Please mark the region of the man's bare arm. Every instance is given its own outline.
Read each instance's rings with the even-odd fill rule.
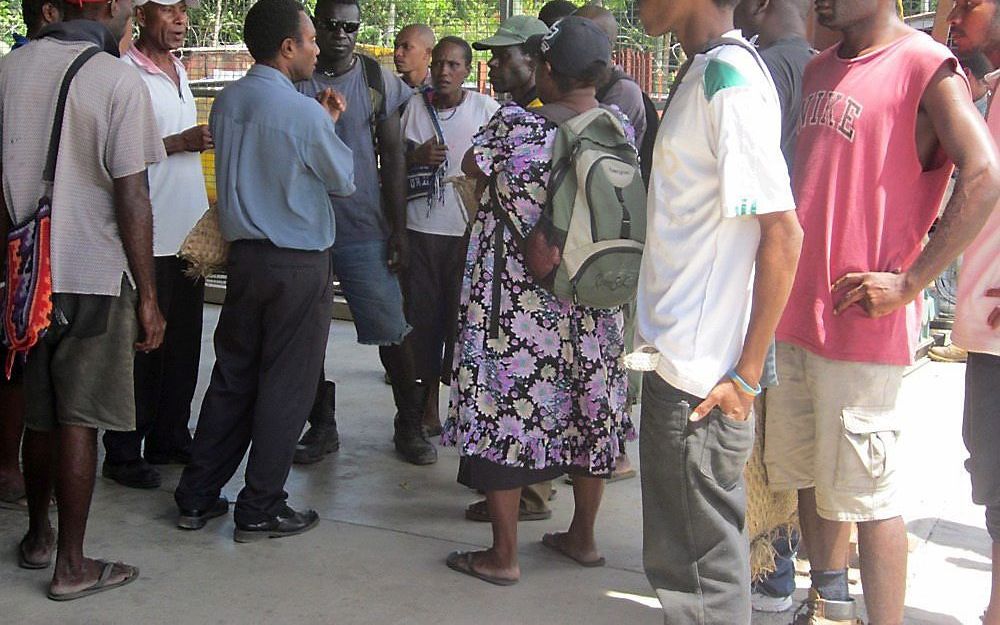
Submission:
[[[132,275],[135,280],[139,298],[138,314],[141,332],[136,350],[149,351],[158,348],[162,342],[165,328],[165,322],[158,307],[152,244],[152,211],[150,201],[147,174],[145,170],[139,173],[114,180],[114,201],[119,231]]]
[[[761,233],[756,260],[750,320],[740,359],[734,368],[737,374],[754,387],[759,384],[765,358],[793,284],[802,243],[803,233],[794,210],[756,216]],[[695,409],[691,419],[696,420],[705,416],[716,405],[728,416],[741,420],[749,417],[752,397],[738,388],[737,383],[724,378],[711,392],[702,404]]]
[[[408,251],[406,232],[406,171],[405,150],[401,140],[400,119],[398,111],[393,111],[377,126],[381,178],[385,213],[391,231],[389,243],[389,268],[394,271],[405,269]]]
[[[841,296],[835,296],[835,315],[858,302],[873,319],[885,315],[909,303],[957,257],[973,240],[984,225],[1000,196],[1000,159],[996,146],[971,99],[965,81],[945,64],[931,81],[922,98],[921,107],[927,113],[941,146],[956,165],[958,173],[955,189],[928,244],[911,266],[898,273],[872,272],[849,273],[839,278],[831,288]]]

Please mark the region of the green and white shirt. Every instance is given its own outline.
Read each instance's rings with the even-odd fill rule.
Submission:
[[[637,321],[640,338],[661,352],[657,371],[671,386],[703,398],[739,359],[749,319],[754,265],[761,231],[754,215],[795,209],[787,169],[780,149],[781,131],[780,103],[770,76],[755,53],[739,45],[722,45],[694,58],[667,111],[658,132],[648,197],[647,238],[639,285]],[[730,31],[726,38],[741,38],[740,31]]]

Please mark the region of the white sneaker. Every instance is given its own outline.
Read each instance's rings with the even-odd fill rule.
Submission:
[[[754,611],[773,613],[785,612],[793,607],[793,600],[791,596],[779,597],[773,597],[766,594],[754,591],[751,595],[751,604]]]

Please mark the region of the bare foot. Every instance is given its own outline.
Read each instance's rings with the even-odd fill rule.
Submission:
[[[473,570],[477,573],[500,579],[511,580],[519,580],[520,576],[520,571],[519,566],[516,561],[512,562],[504,562],[492,548],[488,550],[471,552],[470,557],[470,564]]]
[[[605,562],[592,538],[587,540],[581,539],[568,532],[546,533],[542,541],[544,545],[572,559],[583,566],[602,566]]]
[[[50,595],[66,595],[90,588],[96,584],[101,576],[104,566],[102,561],[86,558],[78,569],[71,570],[67,567],[62,567],[57,564],[56,570],[49,588]],[[103,585],[109,587],[122,584],[136,574],[136,568],[117,562],[112,565],[112,570]]]
[[[51,562],[55,549],[56,536],[51,526],[43,532],[36,533],[28,532],[23,539],[21,548],[24,559],[30,564],[38,564]]]

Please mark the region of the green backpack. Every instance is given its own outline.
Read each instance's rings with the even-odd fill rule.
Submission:
[[[613,308],[631,301],[636,294],[646,227],[646,192],[635,147],[627,139],[621,121],[608,109],[597,107],[581,114],[561,105],[547,105],[532,111],[559,125],[552,156],[552,167],[547,189],[548,198],[538,223],[527,236],[523,236],[502,209],[499,216],[513,233],[524,254],[527,268],[537,282],[560,298],[586,307]]]

